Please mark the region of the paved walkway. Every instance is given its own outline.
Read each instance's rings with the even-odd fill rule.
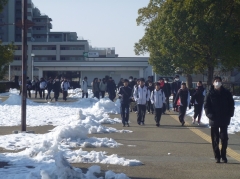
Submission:
[[[103,170],[112,170],[118,173],[124,173],[134,179],[172,179],[204,179],[202,178],[240,179],[240,134],[229,135],[228,164],[216,164],[214,159],[210,141],[210,129],[205,125],[200,126],[192,125],[190,117],[186,117],[186,126],[182,127],[178,121],[176,113],[169,113],[166,115],[162,116],[161,125],[159,128],[155,126],[154,117],[152,114],[146,114],[146,126],[139,126],[136,122],[136,114],[131,112],[130,117],[131,127],[124,127],[134,132],[132,133],[94,134],[89,136],[91,136],[112,138],[123,145],[117,148],[85,148],[84,150],[106,151],[109,155],[114,154],[130,159],[137,159],[145,164],[141,166],[129,167],[125,167],[117,165],[100,165]],[[0,127],[0,135],[10,134],[14,130],[20,130],[19,125],[14,127]],[[36,127],[28,128],[28,130],[33,130],[37,133],[45,133],[54,127],[52,126],[43,126],[41,127]],[[73,166],[84,169],[94,164],[81,164],[73,164]],[[123,129],[122,124],[117,124],[112,127],[119,129]],[[112,119],[116,117],[120,118],[120,115],[111,115]],[[0,152],[7,152],[4,150],[0,150]]]

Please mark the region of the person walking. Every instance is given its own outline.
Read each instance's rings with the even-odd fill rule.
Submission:
[[[99,85],[99,88],[101,93],[101,97],[104,98],[105,96],[105,95],[107,88],[107,84],[105,79],[104,77]]]
[[[40,82],[37,78],[35,84],[34,90],[35,88],[35,98],[37,98],[37,94],[38,92],[40,97]]]
[[[109,99],[112,101],[114,101],[114,100],[116,96],[116,85],[112,78],[113,77],[109,77],[109,80],[107,84],[107,91],[109,95]]]
[[[88,97],[88,84],[87,77],[85,76],[83,81],[82,82],[82,87],[81,85],[82,91],[82,98],[84,98],[85,94],[87,99]]]
[[[181,82],[179,80],[179,75],[176,75],[174,79],[174,83],[173,81],[171,88],[173,97],[173,110],[175,111],[179,110],[178,109],[175,103],[174,102],[176,98],[176,96],[178,92],[181,87]]]
[[[132,97],[132,91],[130,87],[128,86],[129,82],[126,78],[124,81],[123,79],[123,85],[125,86],[120,87],[119,90],[118,94],[120,98],[121,102],[121,106],[120,108],[122,120],[123,126],[124,128],[126,124],[129,128],[129,108],[130,100]]]
[[[195,105],[194,106],[194,116],[192,118],[192,124],[195,124],[196,118],[198,118],[198,125],[200,125],[201,118],[202,114],[203,107],[205,94],[205,90],[202,85],[202,81],[200,81],[197,83],[197,87],[195,93],[192,95],[191,100],[191,104]]]
[[[159,78],[160,88],[166,95],[167,93],[167,88],[165,84],[164,80],[161,76],[161,78]],[[164,104],[162,108],[162,114],[165,114],[166,110],[166,105],[164,101]]]
[[[41,78],[39,84],[39,88],[40,88],[39,92],[40,94],[40,98],[45,98],[45,90],[47,86],[47,82],[43,79],[45,78]]]
[[[61,83],[58,77],[56,77],[53,83],[53,87],[54,97],[55,101],[58,101],[60,90],[61,92]],[[51,100],[52,102],[53,97]]]
[[[169,79],[167,78],[165,78],[165,89],[166,89],[165,93],[166,103],[164,103],[166,110],[168,110],[170,113],[170,110],[169,99],[171,95],[171,85],[169,83]]]
[[[29,98],[31,98],[31,94],[32,84],[30,79],[28,78],[30,77],[27,77],[26,82],[26,88],[28,95]]]
[[[141,78],[140,81],[140,85],[135,88],[134,91],[134,95],[133,93],[134,99],[137,103],[137,122],[140,126],[141,124],[144,125],[145,123],[146,106],[146,104],[150,97],[150,92],[144,84],[145,82],[144,78]]]
[[[151,93],[151,102],[154,106],[154,110],[155,116],[156,126],[158,127],[160,126],[160,122],[162,113],[162,109],[164,105],[165,101],[165,96],[164,91],[160,88],[160,84],[161,83],[157,82],[155,84],[155,91],[154,89]]]
[[[61,87],[63,95],[63,100],[66,101],[67,99],[68,94],[68,90],[70,87],[70,85],[66,78],[63,79],[65,80],[61,83]]]
[[[228,161],[226,156],[227,152],[226,150],[228,145],[228,126],[230,123],[231,117],[235,116],[234,115],[235,106],[232,94],[227,89],[222,86],[222,81],[221,77],[215,77],[213,83],[213,87],[212,85],[204,100],[204,108],[206,115],[209,119],[209,124],[211,127],[211,136],[213,152],[215,157],[216,163],[220,163],[220,158],[225,163],[229,162]],[[219,146],[219,139],[221,139],[221,143],[222,147],[220,151]]]
[[[184,118],[186,113],[187,107],[191,108],[190,103],[190,93],[186,86],[186,83],[182,83],[181,86],[181,90],[180,88],[177,94],[174,102],[175,107],[179,100],[179,110],[178,108],[179,114],[179,120],[182,125],[182,127],[185,123],[185,122]]]
[[[95,78],[92,84],[92,91],[94,95],[94,98],[95,96],[98,100],[99,98],[99,94],[100,90],[99,89],[99,85],[98,78]]]
[[[150,97],[149,100],[147,102],[147,110],[149,115],[151,111],[152,115],[154,112],[153,104],[152,103]],[[150,95],[154,89],[154,86],[152,82],[150,80],[148,83],[148,87],[146,88],[150,91]]]
[[[50,77],[47,83],[47,93],[48,91],[46,98],[46,100],[50,99],[51,101],[51,92],[53,89],[53,81],[51,77]]]

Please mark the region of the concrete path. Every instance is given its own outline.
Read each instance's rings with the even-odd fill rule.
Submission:
[[[112,138],[123,145],[122,145],[117,148],[84,148],[83,150],[92,151],[90,150],[101,151],[106,151],[109,155],[113,154],[117,154],[128,159],[137,159],[145,164],[141,166],[127,167],[116,165],[100,165],[103,171],[108,170],[112,170],[118,173],[124,173],[134,179],[189,179],[204,179],[202,178],[214,179],[218,178],[225,179],[240,179],[240,134],[229,135],[229,144],[228,155],[229,164],[216,164],[214,158],[210,142],[210,129],[206,126],[203,125],[199,126],[190,124],[191,122],[191,118],[186,116],[186,126],[182,127],[178,121],[177,117],[177,113],[170,113],[162,116],[161,125],[159,128],[155,126],[154,115],[150,114],[146,114],[146,119],[145,126],[139,126],[136,121],[136,114],[131,112],[130,117],[131,127],[125,127],[124,129],[128,129],[133,131],[133,133],[94,134],[89,136],[91,136]],[[47,133],[54,126],[29,127],[27,130],[33,130],[37,133]],[[0,127],[0,135],[4,135],[12,133],[13,130],[20,130],[19,125],[14,127]],[[85,164],[79,163],[72,166],[79,167],[84,170],[94,164]],[[117,124],[113,125],[107,125],[119,129],[123,129],[122,125],[123,124]],[[111,115],[112,119],[116,117],[120,118],[120,115]],[[0,153],[9,151],[0,149]]]

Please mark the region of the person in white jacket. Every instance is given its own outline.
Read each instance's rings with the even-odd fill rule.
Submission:
[[[162,109],[164,104],[166,100],[164,91],[161,89],[160,88],[160,84],[161,83],[157,82],[155,84],[155,90],[152,91],[151,96],[151,103],[152,103],[154,107],[155,119],[157,128],[158,127],[160,126],[160,122],[162,113]]]
[[[144,125],[145,120],[146,108],[146,104],[150,97],[150,92],[144,84],[145,84],[145,82],[144,78],[141,78],[140,81],[140,85],[136,87],[135,87],[133,95],[134,99],[137,103],[137,111],[138,109],[137,117],[137,121],[139,125]]]
[[[61,84],[61,86],[63,94],[63,100],[66,101],[67,99],[68,94],[68,90],[70,87],[70,85],[66,78],[64,78],[64,80]]]
[[[87,77],[84,77],[84,80],[82,82],[82,87],[81,85],[82,91],[82,98],[84,98],[85,94],[87,99],[88,97],[88,84]]]

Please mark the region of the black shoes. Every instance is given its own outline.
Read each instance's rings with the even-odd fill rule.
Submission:
[[[180,122],[182,123],[182,127],[183,125],[184,127],[185,121]]]
[[[130,127],[129,123],[127,123],[127,127]]]
[[[216,158],[215,161],[216,159],[216,163],[220,163],[220,158]]]
[[[157,127],[161,126],[159,125],[161,124],[156,124]]]
[[[228,162],[227,158],[222,158],[223,163],[227,163]]]

